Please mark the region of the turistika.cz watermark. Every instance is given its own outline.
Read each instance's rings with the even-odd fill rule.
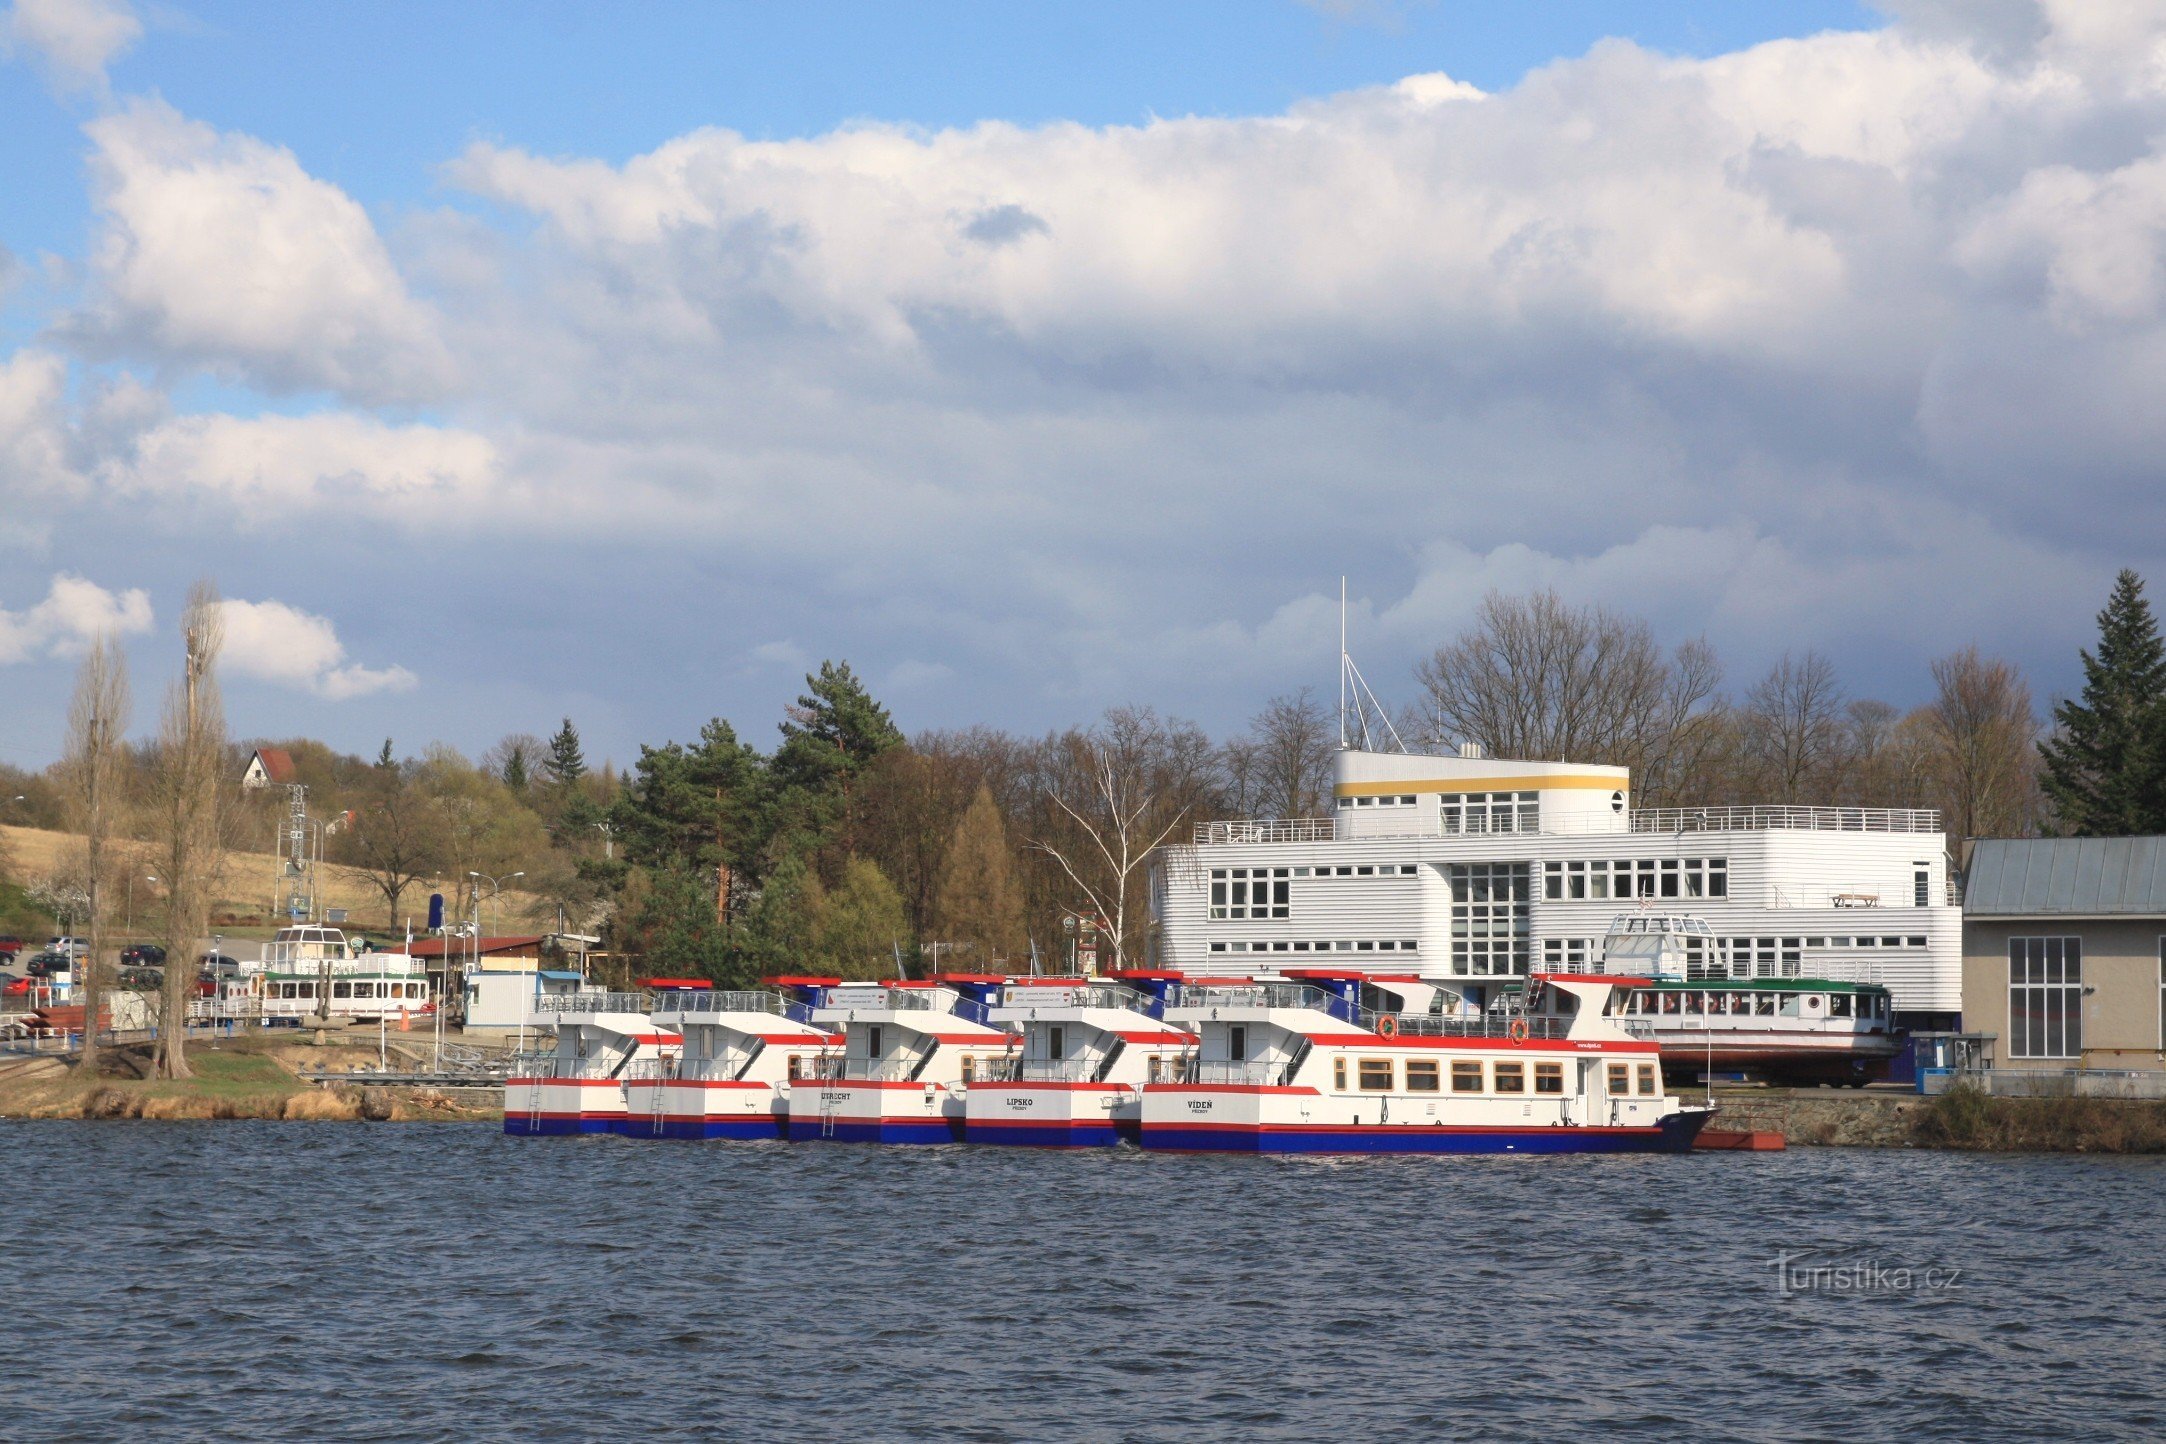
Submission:
[[[1778,1297],[1785,1298],[1805,1294],[1847,1297],[1922,1295],[1960,1291],[1965,1285],[1964,1269],[1938,1264],[1926,1265],[1892,1264],[1865,1258],[1835,1259],[1820,1251],[1784,1251],[1769,1263],[1776,1273]]]

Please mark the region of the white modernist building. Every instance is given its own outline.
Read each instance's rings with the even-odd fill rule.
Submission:
[[[1710,977],[1818,977],[1884,984],[1910,1026],[1952,1025],[1960,1008],[1961,928],[1937,811],[1789,806],[1634,810],[1626,768],[1488,758],[1467,747],[1459,756],[1341,750],[1335,763],[1334,814],[1327,818],[1199,823],[1191,843],[1161,850],[1152,889],[1159,966],[1188,974],[1241,976],[1323,966],[1450,982],[1475,1001],[1493,1001],[1498,984],[1534,973],[1596,969],[1611,919],[1643,898],[1660,911],[1706,918],[1711,935],[1692,939],[1691,974]]]

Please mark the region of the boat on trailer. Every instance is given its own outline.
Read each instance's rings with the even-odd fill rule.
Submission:
[[[1144,1087],[1176,1075],[1197,1043],[1195,1034],[1164,1021],[1165,994],[1178,982],[1174,973],[1127,971],[1114,978],[1018,978],[1003,985],[988,1018],[1020,1032],[1020,1043],[1012,1055],[971,1081],[964,1107],[967,1140],[974,1143],[1049,1146],[1107,1146],[1121,1140],[1140,1141]]]
[[[626,1132],[628,1116],[627,1075],[639,1064],[673,1059],[682,1041],[677,1033],[653,1021],[654,998],[647,992],[585,990],[574,993],[545,995],[537,999],[538,1025],[556,1030],[554,1051],[519,1059],[505,1086],[505,1133],[520,1135]]]
[[[1018,1033],[990,1021],[991,1004],[1005,980],[993,975],[943,974],[929,980],[848,983],[826,988],[810,1021],[843,1032],[841,1055],[822,1058],[812,1080],[794,1089],[787,1127],[790,1139],[899,1143],[948,1143],[965,1137],[965,1099],[979,1075],[1009,1059],[1020,1042]]]
[[[675,1058],[659,1057],[633,1063],[626,1073],[627,1133],[640,1137],[753,1140],[786,1138],[793,1087],[819,1073],[823,1061],[840,1054],[841,1036],[811,1021],[814,1009],[837,978],[772,977],[758,990],[721,990],[702,980],[649,979],[656,1000],[651,1016],[659,1030],[677,1033],[683,1042]]]
[[[1626,996],[1618,1013],[1627,1030],[1660,1046],[1663,1066],[1674,1077],[1689,1079],[1714,1071],[1739,1070],[1771,1083],[1860,1087],[1885,1076],[1904,1039],[1894,1027],[1892,993],[1881,984],[1808,977],[1732,977],[1709,961],[1713,949],[1694,943],[1709,936],[1708,923],[1696,917],[1640,913],[1618,915],[1606,937],[1601,966],[1605,974],[1643,977],[1647,982]]]
[[[1262,978],[1186,983],[1166,1010],[1167,1022],[1197,1031],[1201,1045],[1184,1076],[1143,1089],[1142,1142],[1146,1148],[1284,1153],[1502,1153],[1683,1152],[1714,1113],[1666,1094],[1657,1045],[1622,1028],[1614,1004],[1636,986],[1629,980],[1583,974],[1535,974],[1529,985],[1537,1002],[1552,992],[1559,1001],[1545,1011],[1480,1009],[1447,985],[1411,978],[1315,968]]]

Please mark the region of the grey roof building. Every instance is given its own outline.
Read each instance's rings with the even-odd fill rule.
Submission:
[[[1980,839],[1974,846],[1964,888],[1963,1022],[1966,1030],[1997,1035],[1995,1066],[2006,1068],[2166,1069],[2166,837]]]

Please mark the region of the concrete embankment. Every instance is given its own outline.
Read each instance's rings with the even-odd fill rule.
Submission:
[[[1930,1098],[1886,1088],[1861,1090],[1717,1090],[1718,1128],[1779,1131],[1790,1146],[1909,1147],[1994,1151],[2136,1153],[2166,1153],[2166,1103],[2097,1099],[1992,1098],[1968,1089]]]

